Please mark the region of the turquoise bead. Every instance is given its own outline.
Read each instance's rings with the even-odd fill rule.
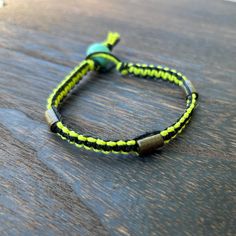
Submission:
[[[87,50],[86,53],[87,56],[93,53],[98,52],[104,52],[109,53],[110,51],[107,46],[104,45],[100,43],[95,43],[91,45],[90,45]],[[106,68],[106,67],[109,62],[107,59],[99,57],[95,57],[93,58],[102,68]]]

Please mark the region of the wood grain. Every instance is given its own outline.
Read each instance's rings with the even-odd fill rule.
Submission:
[[[236,44],[236,4],[223,1],[153,1],[106,1],[89,0],[47,1],[31,0],[17,1],[9,0],[4,8],[0,8],[0,211],[0,235],[172,235],[236,235],[236,143],[235,139],[236,125],[236,108],[235,104],[236,74],[235,66]],[[190,125],[183,134],[159,152],[143,159],[131,157],[98,154],[79,149],[62,141],[49,132],[43,116],[47,97],[51,91],[68,72],[84,57],[86,48],[90,43],[103,40],[108,30],[115,30],[121,33],[122,41],[114,51],[117,56],[127,61],[166,65],[175,68],[187,75],[194,84],[200,94],[199,105]],[[181,113],[185,106],[182,91],[168,83],[123,77],[113,72],[109,74],[91,74],[82,82],[65,103],[62,113],[69,125],[83,133],[105,138],[131,138],[144,132],[163,128],[173,122]]]

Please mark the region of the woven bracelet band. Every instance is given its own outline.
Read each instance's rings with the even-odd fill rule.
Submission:
[[[170,69],[166,67],[141,64],[134,64],[120,61],[117,57],[110,53],[113,48],[118,42],[120,38],[118,33],[109,32],[107,40],[101,43],[92,44],[87,51],[87,57],[67,75],[63,81],[53,90],[47,101],[47,108],[45,115],[47,121],[52,132],[56,133],[63,139],[80,148],[82,147],[86,149],[107,154],[111,153],[122,154],[133,154],[142,155],[152,152],[166,144],[180,134],[189,122],[196,107],[197,103],[198,95],[191,81],[185,76],[175,70]],[[99,138],[84,135],[84,134],[73,131],[64,124],[59,113],[59,108],[68,94],[82,79],[89,71],[108,71],[114,68],[123,75],[130,75],[143,78],[159,79],[171,82],[183,88],[186,94],[186,109],[176,122],[161,131],[156,131],[142,135],[130,140],[103,140]]]

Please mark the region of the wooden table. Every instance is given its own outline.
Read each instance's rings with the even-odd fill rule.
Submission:
[[[0,235],[7,235],[186,235],[236,235],[236,143],[235,139],[236,127],[236,72],[235,67],[236,45],[236,3],[221,0],[215,1],[188,0],[170,1],[151,0],[147,1],[100,1],[92,0],[82,1],[70,0],[52,1],[27,0],[17,1],[9,0],[4,8],[0,8],[0,192]],[[76,148],[50,133],[44,118],[46,100],[50,92],[77,63],[84,58],[86,49],[90,43],[104,40],[109,30],[121,32],[122,41],[113,52],[120,58],[128,61],[159,64],[175,68],[185,74],[192,80],[200,94],[199,105],[191,123],[184,133],[159,152],[144,159],[140,158],[98,154]],[[102,75],[93,74],[86,79],[66,102],[62,113],[67,124],[84,133],[104,138],[124,139],[139,135],[145,132],[163,128],[173,122],[182,112],[185,104],[182,91],[167,83],[123,77],[114,72]]]

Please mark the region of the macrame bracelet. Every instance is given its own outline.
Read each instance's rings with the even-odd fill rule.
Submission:
[[[109,32],[107,40],[101,43],[97,43],[90,46],[87,51],[87,57],[76,67],[70,73],[52,92],[47,101],[47,110],[45,114],[46,119],[50,127],[51,131],[59,135],[62,139],[66,140],[70,143],[75,145],[80,148],[82,147],[96,152],[124,154],[128,154],[132,153],[142,155],[153,151],[167,143],[181,133],[182,131],[189,122],[196,107],[198,95],[192,83],[183,75],[175,70],[170,69],[166,67],[142,64],[134,64],[120,61],[117,57],[110,53],[114,46],[118,43],[120,38],[118,33]],[[64,99],[68,94],[82,79],[89,71],[109,71],[114,67],[123,75],[132,75],[138,77],[154,79],[161,79],[175,84],[183,88],[186,94],[186,109],[177,121],[163,130],[145,134],[130,140],[103,140],[99,138],[87,136],[72,130],[65,125],[62,121],[58,110]]]

